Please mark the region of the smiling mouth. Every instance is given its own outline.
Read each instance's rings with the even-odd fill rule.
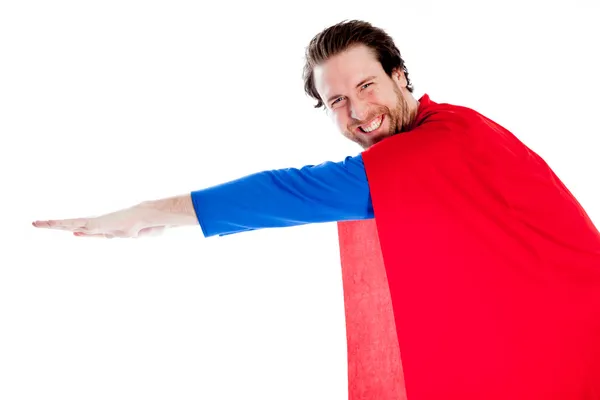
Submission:
[[[358,129],[363,133],[370,134],[374,132],[380,128],[383,122],[384,116],[385,115],[381,115],[371,121],[370,123],[359,126]]]

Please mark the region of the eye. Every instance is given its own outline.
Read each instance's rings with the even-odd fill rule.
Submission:
[[[366,84],[365,83],[362,87],[361,85],[361,90],[362,90],[366,89],[374,83],[371,82]]]
[[[344,99],[344,97],[338,97],[338,98],[334,100],[331,104],[331,107],[335,106],[338,103]]]

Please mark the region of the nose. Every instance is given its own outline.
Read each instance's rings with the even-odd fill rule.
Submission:
[[[357,99],[352,102],[350,109],[351,118],[361,121],[363,121],[368,117],[369,111],[368,103],[361,100]]]

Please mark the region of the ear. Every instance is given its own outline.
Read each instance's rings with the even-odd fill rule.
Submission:
[[[399,88],[406,88],[408,83],[404,73],[402,69],[401,68],[397,68],[392,71],[392,77],[393,81],[397,84]]]

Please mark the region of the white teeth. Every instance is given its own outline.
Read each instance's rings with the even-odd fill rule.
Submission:
[[[383,118],[380,115],[380,117],[376,119],[369,125],[365,127],[365,126],[360,127],[367,133],[371,132],[377,129],[381,124]]]

